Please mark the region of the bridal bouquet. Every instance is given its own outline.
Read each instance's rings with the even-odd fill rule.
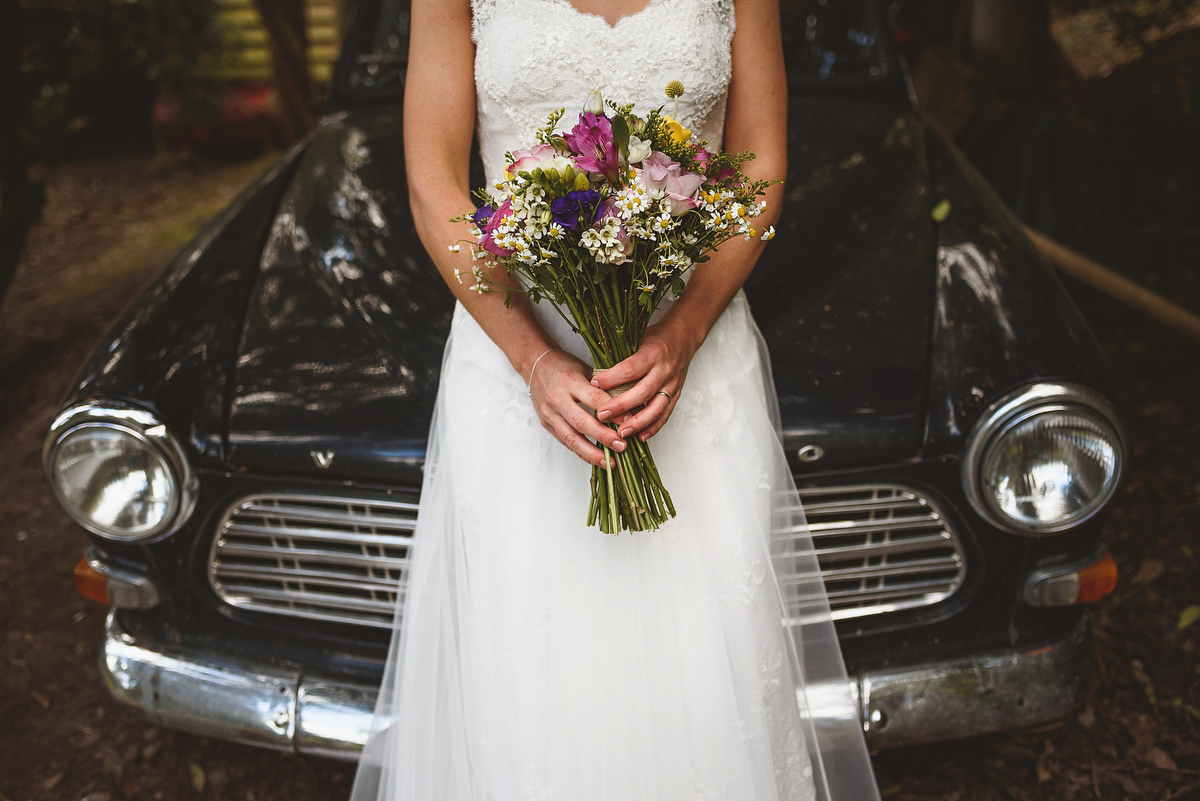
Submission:
[[[588,345],[596,371],[612,367],[637,351],[649,320],[668,292],[678,297],[684,290],[684,274],[726,240],[736,236],[772,238],[775,229],[759,230],[749,224],[766,205],[756,200],[772,182],[747,180],[740,167],[755,155],[712,151],[660,108],[641,117],[633,114],[633,104],[617,105],[593,92],[573,128],[556,131],[564,110],[553,113],[532,147],[506,154],[507,164],[504,181],[474,193],[485,204],[472,214],[454,219],[471,224],[469,243],[474,260],[500,264],[533,302],[547,300]],[[656,529],[676,512],[646,443],[631,436],[623,453],[605,449],[607,468],[593,466],[587,522],[608,533]],[[514,291],[489,281],[480,266],[473,266],[473,291]],[[666,85],[668,98],[677,98],[684,90],[677,80]]]

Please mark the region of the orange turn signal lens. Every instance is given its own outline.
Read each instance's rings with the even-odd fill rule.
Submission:
[[[88,599],[104,605],[111,605],[107,590],[107,576],[94,569],[89,563],[85,554],[74,567],[74,577],[77,590]]]
[[[1076,603],[1089,603],[1102,599],[1111,593],[1116,588],[1118,571],[1115,562],[1110,554],[1105,553],[1101,559],[1089,566],[1078,571],[1078,586],[1076,598]]]
[[[1102,550],[1086,558],[1065,564],[1061,561],[1040,567],[1031,574],[1026,581],[1023,593],[1024,600],[1032,606],[1045,607],[1057,607],[1088,603],[1102,599],[1114,590],[1117,582],[1117,568],[1112,556]]]

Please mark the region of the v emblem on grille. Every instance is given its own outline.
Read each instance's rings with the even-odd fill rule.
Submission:
[[[317,467],[325,469],[330,468],[335,455],[334,451],[310,451],[310,456]]]

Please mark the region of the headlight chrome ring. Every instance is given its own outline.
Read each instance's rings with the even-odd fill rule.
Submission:
[[[198,480],[180,443],[160,420],[145,409],[121,402],[96,400],[66,408],[52,423],[43,448],[43,463],[47,479],[59,502],[77,523],[94,534],[117,542],[145,542],[163,538],[177,531],[190,516],[195,506],[198,493]],[[120,477],[106,484],[103,472],[119,471],[137,461],[134,472],[142,476],[153,475],[170,488],[169,497],[157,499],[165,508],[140,525],[121,527],[113,522],[118,515],[129,517],[124,508],[114,509],[121,498]],[[86,438],[78,456],[81,461],[98,454],[97,468],[86,472],[97,485],[88,489],[106,491],[115,488],[115,503],[109,503],[104,515],[90,516],[79,499],[64,486],[64,478],[58,469],[60,450],[65,444],[69,447],[80,438]],[[130,495],[129,505],[145,500]],[[94,443],[93,454],[88,454],[87,446]]]
[[[963,485],[972,507],[991,524],[1005,531],[1026,536],[1050,535],[1076,526],[1091,518],[1107,504],[1120,481],[1124,461],[1125,435],[1114,407],[1100,394],[1086,387],[1064,382],[1039,382],[1018,389],[1003,396],[984,410],[968,438],[963,460]],[[1101,466],[1104,476],[1100,487],[1074,511],[1045,523],[1037,523],[1035,515],[1026,515],[1024,519],[1002,508],[987,483],[993,477],[985,474],[989,465],[994,468],[1005,459],[1005,454],[996,450],[1003,444],[1011,448],[1025,443],[1008,441],[1023,429],[1028,437],[1039,418],[1053,420],[1056,415],[1061,425],[1054,427],[1049,441],[1062,445],[1081,430],[1095,442],[1103,441],[1112,451],[1112,468],[1107,471]],[[1069,420],[1075,429],[1071,432],[1062,433]],[[1055,489],[1052,476],[1046,486]],[[1018,462],[1025,455],[1019,454],[1012,458]],[[1078,452],[1078,443],[1070,442]],[[1056,465],[1045,464],[1052,471]]]

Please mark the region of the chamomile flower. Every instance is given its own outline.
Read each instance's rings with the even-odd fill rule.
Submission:
[[[452,244],[448,246],[449,252],[457,254],[461,251],[461,246],[458,244]]]
[[[773,239],[776,233],[774,226],[770,226],[762,232],[761,238],[763,241],[767,241]]]
[[[666,233],[672,230],[675,226],[675,220],[668,211],[664,211],[652,219],[650,224],[652,229],[656,233]]]

